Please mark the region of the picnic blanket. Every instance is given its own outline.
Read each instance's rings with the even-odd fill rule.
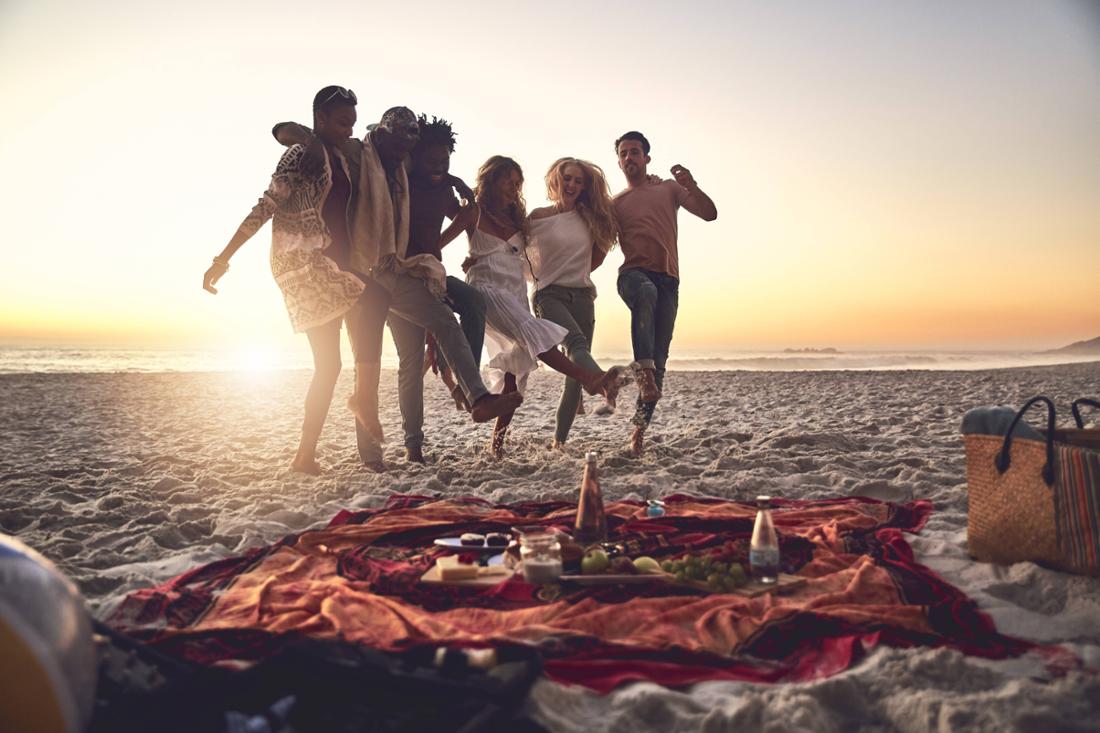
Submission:
[[[948,647],[988,658],[1015,656],[1035,646],[1000,634],[970,598],[916,562],[903,533],[919,531],[933,509],[929,501],[895,504],[862,498],[808,501],[775,500],[774,520],[780,536],[783,570],[808,579],[792,592],[749,598],[734,594],[707,594],[660,583],[611,586],[530,585],[518,575],[492,588],[426,586],[418,581],[441,551],[432,545],[433,538],[535,525],[570,529],[577,505],[564,502],[494,504],[478,499],[395,495],[382,508],[338,514],[327,527],[291,535],[274,544],[194,569],[158,586],[131,593],[106,620],[113,627],[170,654],[205,664],[264,659],[301,637],[336,639],[390,652],[428,645],[477,647],[519,643],[536,645],[548,678],[606,692],[627,681],[646,680],[673,687],[715,679],[781,682],[817,680],[848,668],[875,645]],[[738,542],[747,550],[755,514],[752,504],[679,495],[666,498],[666,516],[648,519],[641,502],[614,502],[607,506],[609,538],[656,560]]]

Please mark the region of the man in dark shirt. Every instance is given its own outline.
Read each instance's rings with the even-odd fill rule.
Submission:
[[[522,402],[522,396],[489,394],[480,378],[478,366],[469,352],[469,345],[450,309],[436,298],[425,280],[406,271],[395,257],[410,258],[407,234],[403,239],[399,232],[403,200],[409,203],[411,185],[402,185],[409,152],[415,147],[419,133],[416,117],[406,107],[396,107],[386,111],[379,124],[368,126],[370,132],[363,141],[349,140],[346,152],[353,185],[353,195],[360,204],[370,201],[363,177],[370,177],[371,165],[385,168],[386,191],[393,207],[393,228],[388,239],[367,232],[352,236],[350,258],[351,270],[366,277],[371,295],[356,311],[355,325],[349,324],[349,333],[355,332],[369,358],[356,364],[356,393],[348,404],[356,413],[356,434],[359,453],[364,464],[377,472],[385,469],[379,442],[382,431],[378,418],[377,397],[382,325],[387,313],[397,315],[433,333],[441,348],[452,362],[472,419],[479,423],[513,410]],[[295,123],[279,123],[271,132],[284,145],[300,144],[312,146],[313,134],[309,128]],[[418,362],[422,364],[423,352],[421,347]],[[442,275],[442,265],[437,263],[438,272]]]
[[[428,254],[442,260],[441,230],[445,218],[458,223],[451,225],[465,228],[476,214],[473,192],[459,178],[449,175],[449,165],[455,142],[453,131],[448,121],[421,115],[419,119],[420,138],[412,152],[409,176],[409,238],[407,255]],[[425,330],[392,312],[387,320],[399,357],[398,387],[407,461],[423,463],[423,409]],[[485,329],[485,302],[479,291],[457,278],[447,276],[446,301],[457,314],[475,361],[479,367]],[[450,377],[449,368],[439,351],[435,349],[435,359],[457,402],[464,401],[461,390]],[[455,194],[456,189],[468,203],[462,206]]]

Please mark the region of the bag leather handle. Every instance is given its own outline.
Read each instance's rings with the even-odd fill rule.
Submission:
[[[1072,403],[1072,413],[1076,424],[1079,429],[1084,429],[1084,421],[1080,414],[1079,408],[1082,404],[1093,408],[1100,409],[1100,402],[1086,398],[1079,398]]]
[[[999,473],[1004,474],[1010,466],[1011,462],[1010,452],[1014,429],[1028,409],[1034,405],[1041,402],[1046,405],[1048,415],[1046,437],[1046,463],[1042,470],[1042,476],[1047,486],[1053,486],[1054,480],[1054,454],[1055,408],[1053,402],[1045,396],[1037,396],[1028,401],[1017,413],[1006,433],[1002,449],[995,459],[995,465]]]

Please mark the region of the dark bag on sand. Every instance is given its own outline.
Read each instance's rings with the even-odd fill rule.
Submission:
[[[523,705],[543,666],[536,648],[515,644],[498,646],[496,664],[488,670],[474,669],[460,650],[449,650],[437,666],[434,645],[416,647],[403,652],[383,652],[337,641],[302,638],[288,643],[282,650],[242,671],[202,666],[171,657],[95,621],[96,631],[105,637],[95,711],[88,733],[420,733],[545,733],[545,729],[523,715]]]
[[[1080,406],[1100,408],[1097,400],[1077,399],[1071,407],[1077,428],[1059,430],[1055,424],[1055,408],[1050,399],[1038,395],[1021,408],[1003,435],[965,434],[969,504],[968,521],[968,552],[978,560],[1000,563],[1032,561],[1071,572],[1100,576],[1100,429],[1085,429]],[[1040,439],[1021,438],[1015,428],[1029,408],[1042,402],[1047,408],[1047,426]]]

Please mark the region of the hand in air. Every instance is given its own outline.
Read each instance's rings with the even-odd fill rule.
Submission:
[[[686,188],[695,188],[697,185],[690,171],[680,164],[676,164],[671,167],[671,172],[677,183]]]
[[[223,263],[214,262],[204,274],[203,289],[213,294],[217,294],[217,290],[214,286],[218,281],[228,271],[228,266]]]
[[[462,263],[461,267],[464,273],[468,273],[472,266],[476,264],[477,258],[471,255],[466,257]]]

